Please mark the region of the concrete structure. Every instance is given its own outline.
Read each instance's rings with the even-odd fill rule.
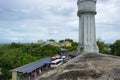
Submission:
[[[67,47],[71,47],[72,45],[72,43],[68,41],[63,42],[64,46]]]
[[[82,52],[80,51],[85,52],[97,52],[98,54],[99,50],[98,47],[96,43],[96,35],[95,22],[96,8],[96,0],[78,0],[77,4],[78,6],[78,12],[77,14],[79,18],[79,40],[78,53]]]
[[[12,80],[18,80],[18,75],[17,71],[13,71],[12,74]]]
[[[38,39],[37,44],[43,44],[46,43],[42,40],[39,40]]]
[[[47,41],[46,43],[47,45],[51,45],[57,47],[61,47],[61,45],[59,43],[51,41]]]

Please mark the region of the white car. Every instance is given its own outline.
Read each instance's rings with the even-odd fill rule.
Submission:
[[[63,65],[63,59],[57,59],[51,62],[51,68],[54,68],[60,66],[62,63]]]
[[[67,56],[62,56],[62,59],[65,59],[66,57]]]

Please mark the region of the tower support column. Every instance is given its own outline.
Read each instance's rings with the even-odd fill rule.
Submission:
[[[79,24],[79,41],[78,52],[97,52],[98,54],[99,50],[98,47],[96,43],[96,35],[95,22],[96,8],[96,0],[78,0],[78,10]]]

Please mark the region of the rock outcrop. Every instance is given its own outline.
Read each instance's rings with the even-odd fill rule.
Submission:
[[[82,54],[71,60],[67,63],[59,67],[54,70],[48,72],[39,77],[39,80],[120,80],[120,57],[108,55],[95,53],[85,53],[83,54]]]

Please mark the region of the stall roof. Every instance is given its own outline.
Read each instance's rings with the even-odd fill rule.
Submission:
[[[31,72],[36,69],[44,65],[45,64],[52,62],[51,61],[51,59],[49,58],[43,58],[45,59],[41,59],[37,61],[33,62],[29,64],[27,64],[23,66],[16,68],[10,71],[16,71],[24,73],[28,73]]]

